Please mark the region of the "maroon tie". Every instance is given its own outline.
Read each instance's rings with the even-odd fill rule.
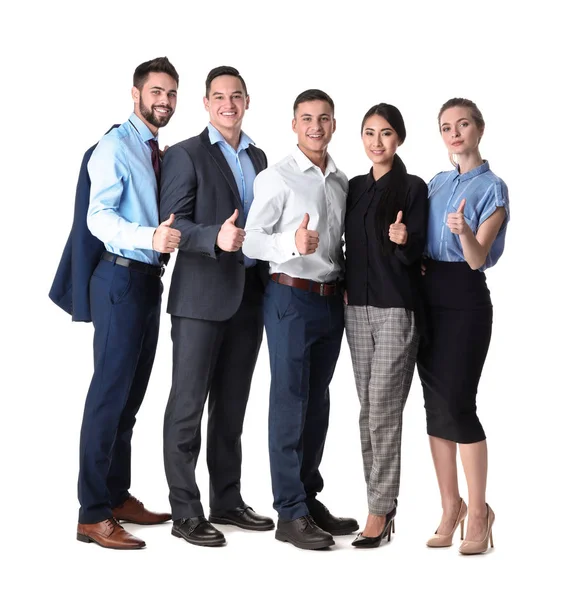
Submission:
[[[156,176],[157,186],[159,186],[160,182],[160,155],[157,141],[153,139],[149,139],[149,144],[151,148],[151,159],[153,168]]]

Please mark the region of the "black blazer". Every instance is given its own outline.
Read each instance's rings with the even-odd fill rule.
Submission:
[[[220,148],[210,143],[207,127],[201,134],[174,145],[165,152],[162,166],[160,190],[160,215],[161,221],[169,218],[170,214],[175,213],[174,227],[180,230],[182,235],[172,276],[167,309],[170,314],[183,317],[217,321],[227,320],[234,315],[241,303],[245,280],[244,258],[241,251],[233,252],[223,252],[214,245],[223,222],[232,215],[235,209],[239,210],[237,226],[243,228],[245,223],[243,206],[233,174]],[[267,159],[263,151],[251,145],[247,151],[257,174],[267,167]],[[268,276],[268,265],[260,260],[261,278],[265,281]]]
[[[89,291],[90,278],[96,267],[105,248],[104,244],[89,231],[86,220],[89,205],[91,181],[87,169],[87,165],[97,143],[86,151],[83,158],[78,179],[76,191],[73,223],[49,293],[49,298],[58,306],[71,315],[73,321],[91,322]],[[107,133],[120,125],[113,125]]]

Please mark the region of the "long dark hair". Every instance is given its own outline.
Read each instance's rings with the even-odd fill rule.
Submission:
[[[405,211],[409,185],[406,168],[400,157],[396,154],[394,158],[390,175],[386,186],[382,192],[381,198],[376,207],[375,220],[375,228],[377,240],[384,255],[392,253],[396,245],[389,238],[389,226],[394,223],[400,210]],[[399,139],[402,144],[406,137],[406,131],[404,121],[400,111],[394,106],[383,102],[370,108],[362,120],[361,135],[366,122],[371,116],[378,115],[385,119],[398,135]]]

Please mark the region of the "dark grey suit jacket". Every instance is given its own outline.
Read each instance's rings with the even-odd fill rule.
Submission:
[[[162,165],[160,191],[160,212],[161,222],[174,213],[175,219],[173,226],[181,231],[181,240],[172,277],[167,309],[170,314],[182,317],[218,321],[226,320],[234,315],[241,303],[245,281],[245,270],[242,252],[222,252],[215,244],[221,225],[236,209],[240,210],[236,226],[244,228],[244,210],[233,174],[219,147],[210,143],[207,127],[201,134],[174,145],[166,151]],[[266,154],[251,144],[247,151],[257,174],[267,167]],[[267,271],[267,265],[260,263],[259,268]]]

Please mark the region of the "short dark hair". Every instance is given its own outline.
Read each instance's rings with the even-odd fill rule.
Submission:
[[[476,124],[479,130],[483,131],[485,127],[485,122],[481,112],[473,101],[463,98],[452,98],[445,102],[439,112],[438,118],[439,126],[440,127],[441,116],[447,109],[455,107],[462,107],[470,109],[472,117]]]
[[[175,80],[178,86],[179,81],[179,77],[175,68],[167,57],[160,57],[147,61],[139,65],[135,70],[133,77],[133,84],[137,89],[141,90],[145,83],[150,73],[154,72],[161,73],[165,73],[171,76]]]
[[[365,115],[362,121],[361,130],[361,134],[362,134],[366,121],[371,117],[375,115],[381,116],[383,118],[388,122],[397,134],[401,143],[405,142],[406,134],[406,130],[403,118],[398,108],[392,105],[384,103],[380,103],[370,108]]]
[[[246,84],[244,80],[237,69],[233,67],[229,66],[219,66],[214,68],[208,73],[205,84],[205,92],[206,98],[209,98],[210,91],[212,82],[215,78],[226,75],[236,77],[240,80],[245,96],[248,96]]]
[[[321,90],[317,89],[308,89],[298,95],[294,103],[293,108],[293,113],[295,114],[298,106],[302,103],[306,102],[319,100],[327,102],[330,106],[333,113],[334,113],[334,103],[330,96],[326,93]]]

